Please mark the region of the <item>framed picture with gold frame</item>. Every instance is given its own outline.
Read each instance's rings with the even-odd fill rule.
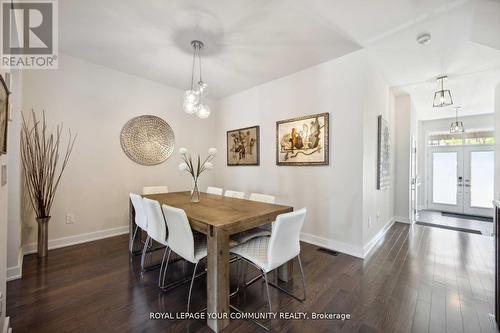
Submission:
[[[306,166],[329,165],[329,113],[322,113],[279,121],[276,124],[276,164],[280,166]]]

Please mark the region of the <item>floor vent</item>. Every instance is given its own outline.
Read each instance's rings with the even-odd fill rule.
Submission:
[[[329,254],[334,256],[338,256],[339,254],[339,252],[324,248],[318,248],[318,251],[321,252]]]

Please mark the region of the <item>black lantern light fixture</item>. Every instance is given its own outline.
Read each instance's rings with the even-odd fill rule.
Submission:
[[[441,76],[437,78],[438,84],[440,90],[436,91],[434,95],[434,98],[433,107],[445,107],[453,104],[453,102],[450,90],[446,89],[444,89],[444,81],[448,79],[446,75],[445,76]]]
[[[450,127],[450,133],[455,134],[459,134],[464,132],[464,127],[462,121],[459,121],[458,118],[458,109],[459,111],[460,107],[455,107],[455,121],[453,122],[452,123]]]

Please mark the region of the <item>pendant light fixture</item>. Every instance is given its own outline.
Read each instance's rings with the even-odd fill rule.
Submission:
[[[193,48],[193,54],[192,69],[190,89],[185,92],[184,97],[183,108],[186,113],[191,114],[196,114],[200,118],[204,119],[209,117],[210,113],[210,109],[208,105],[203,102],[207,94],[208,85],[202,80],[202,75],[201,52],[204,46],[203,42],[198,40],[192,40],[191,44]],[[196,64],[196,58],[198,58],[199,70],[199,79],[196,85],[194,81]]]
[[[433,107],[445,107],[453,104],[453,102],[450,90],[444,89],[444,81],[448,80],[446,74],[445,76],[441,76],[437,78],[438,85],[440,90],[436,91],[434,95],[434,98]]]
[[[454,123],[453,121],[450,127],[450,133],[455,134],[464,132],[464,127],[462,121],[459,121],[458,118],[458,109],[460,109],[460,107],[455,107],[455,113],[456,115]]]

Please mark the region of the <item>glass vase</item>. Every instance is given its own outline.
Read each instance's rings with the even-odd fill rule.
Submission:
[[[196,203],[200,201],[200,194],[198,186],[198,178],[193,178],[193,188],[192,186],[190,201]]]

